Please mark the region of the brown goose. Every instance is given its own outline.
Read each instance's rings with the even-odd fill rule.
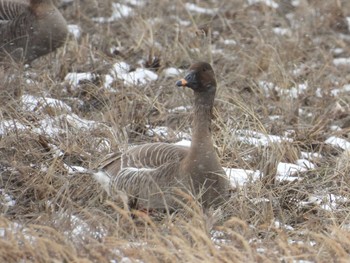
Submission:
[[[203,207],[218,206],[228,199],[230,182],[221,166],[213,145],[211,130],[211,116],[216,90],[216,82],[214,72],[210,64],[203,62],[192,64],[185,78],[177,82],[176,85],[191,88],[194,95],[194,114],[192,131],[193,131],[191,146],[187,147],[164,143],[151,143],[133,147],[122,154],[115,154],[106,159],[99,172],[94,174],[95,179],[100,183],[109,194],[113,195],[123,192],[127,195],[129,205],[137,209],[165,209],[174,210],[180,207],[179,200],[183,201],[179,190],[198,198]]]
[[[66,22],[61,14],[53,4],[51,0],[32,0],[26,1],[22,0],[0,0],[0,62],[8,59],[12,59],[17,62],[21,61],[28,63],[39,57],[47,54],[62,46],[66,39],[68,31]]]

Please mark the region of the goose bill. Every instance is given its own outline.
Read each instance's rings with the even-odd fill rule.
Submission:
[[[176,86],[182,87],[186,87],[188,83],[185,79],[182,79],[176,82]]]

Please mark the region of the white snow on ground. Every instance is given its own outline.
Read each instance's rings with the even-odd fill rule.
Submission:
[[[114,93],[117,91],[111,88],[112,83],[116,80],[109,74],[105,74],[107,75],[104,75],[104,88],[105,88],[110,92]]]
[[[339,55],[343,53],[344,51],[344,49],[342,48],[334,48],[330,50],[334,55]]]
[[[26,128],[27,127],[18,121],[18,120],[13,119],[11,120],[4,120],[0,121],[0,136],[1,136],[5,135],[9,133],[13,133],[15,131],[25,130]]]
[[[301,158],[307,159],[309,160],[322,158],[322,155],[320,153],[316,153],[308,152],[301,151],[300,154],[301,154]]]
[[[309,196],[308,200],[299,202],[300,207],[301,206],[310,206],[317,205],[324,209],[324,210],[331,211],[338,209],[338,207],[342,205],[346,205],[349,201],[350,200],[340,195],[336,195],[328,193],[324,193],[322,194]]]
[[[146,126],[148,129],[146,133],[149,137],[158,136],[165,139],[170,137],[174,136],[179,139],[191,140],[191,136],[188,134],[184,132],[175,131],[169,128],[170,127],[163,126],[149,127],[151,126],[147,125]]]
[[[73,175],[77,175],[77,173],[86,173],[88,174],[92,172],[92,171],[84,167],[78,166],[70,166],[66,164],[64,164],[65,169],[67,169],[68,174]]]
[[[297,179],[299,178],[294,176],[297,172],[301,172],[309,170],[306,167],[295,164],[281,162],[278,164],[277,171],[277,179],[281,181],[293,181]]]
[[[66,111],[67,112],[71,112],[72,110],[70,106],[60,100],[44,97],[37,97],[30,95],[23,95],[21,99],[22,99],[22,102],[24,110],[30,111],[32,112],[36,111],[40,111],[48,107],[54,108]]]
[[[168,110],[169,113],[180,112],[186,112],[192,109],[192,106],[178,106],[180,107],[176,107]]]
[[[301,155],[301,159],[296,160],[296,164],[280,162],[277,167],[276,179],[282,181],[284,180],[289,181],[299,180],[296,176],[298,172],[306,172],[304,171],[315,169],[315,165],[311,162],[313,158],[318,158],[321,156],[316,153],[312,153],[303,152]],[[240,141],[252,145],[261,146],[265,146],[271,143],[279,143],[285,141],[289,142],[293,142],[293,140],[289,138],[280,136],[273,135],[269,135],[249,130],[237,130],[233,132],[235,137]],[[260,171],[255,171],[238,169],[234,169],[224,168],[224,169],[229,177],[233,186],[242,185],[249,180],[258,180],[262,175]]]
[[[0,189],[0,206],[7,207],[7,208],[15,205],[16,203],[16,202],[11,196],[6,193],[4,189]]]
[[[233,241],[227,238],[227,233],[226,233],[222,231],[217,230],[213,230],[210,232],[211,238],[211,239],[215,244],[219,246],[223,244],[229,244]]]
[[[66,120],[67,124],[77,129],[82,129],[89,130],[94,129],[98,127],[98,123],[94,121],[81,118],[75,114],[69,114],[71,115],[66,115],[62,117]]]
[[[350,142],[344,139],[336,137],[337,136],[331,136],[324,142],[327,144],[329,144],[343,149],[344,150],[349,150],[350,148]]]
[[[313,169],[314,165],[306,160],[299,160],[296,162],[301,164],[295,164],[279,162],[277,169],[276,179],[280,181],[292,181],[300,179],[294,175],[298,172],[303,172],[308,170]],[[233,186],[235,187],[244,185],[247,181],[253,182],[260,179],[263,176],[261,172],[257,170],[258,171],[249,170],[234,168],[229,168],[223,167]],[[305,164],[306,161],[312,167],[306,167]]]
[[[315,169],[315,165],[310,161],[306,159],[298,159],[296,162],[296,164],[307,169],[308,170],[310,170]]]
[[[235,40],[231,39],[227,39],[223,40],[223,43],[226,45],[237,45],[237,42]]]
[[[131,69],[130,65],[125,62],[121,61],[123,62],[118,62],[113,65],[114,71],[113,73],[117,74],[115,75],[122,74],[127,74],[130,70]]]
[[[191,145],[191,141],[186,139],[183,139],[175,143],[175,145],[185,146],[190,147]]]
[[[72,228],[67,231],[65,231],[65,234],[75,239],[84,239],[84,233],[92,233],[92,235],[96,238],[100,238],[104,237],[107,233],[106,232],[102,227],[100,227],[98,232],[90,228],[89,224],[87,223],[77,215],[65,214],[61,215],[63,217],[68,217],[70,221],[70,225]]]
[[[288,28],[286,28],[276,27],[272,29],[275,34],[278,35],[290,37],[292,36],[292,31]]]
[[[120,18],[127,17],[131,15],[133,11],[131,7],[118,3],[112,3],[112,7],[113,11],[112,15],[109,17],[100,17],[92,18],[93,21],[100,23],[108,23],[116,21],[120,19]]]
[[[247,1],[249,5],[251,5],[259,3],[264,3],[264,4],[273,8],[277,9],[280,6],[277,3],[272,0],[249,0]]]
[[[335,97],[339,96],[341,92],[342,93],[346,93],[350,92],[350,84],[346,84],[348,85],[344,85],[343,87],[334,89],[331,90],[331,95]]]
[[[235,131],[235,135],[238,141],[244,142],[244,143],[252,145],[267,145],[271,143],[279,143],[284,141],[287,142],[292,142],[293,140],[289,138],[275,135],[269,135],[258,132],[247,130],[240,129]]]
[[[308,84],[307,82],[296,84],[297,85],[289,88],[281,88],[277,86],[273,83],[266,81],[259,81],[258,84],[260,88],[264,91],[265,95],[265,96],[269,97],[271,93],[271,92],[276,93],[280,96],[289,96],[293,98],[298,98],[299,95],[304,93],[308,88]]]
[[[155,73],[149,70],[141,68],[138,68],[134,71],[132,71],[126,74],[116,76],[124,81],[124,83],[128,85],[134,85],[145,84],[153,80],[156,80],[158,77],[159,76]]]
[[[149,127],[149,125],[147,125],[148,131],[146,133],[147,135],[153,137],[151,136],[156,136],[156,135],[160,137],[164,137],[163,138],[167,137],[169,132],[169,128],[164,126],[159,126],[152,128]]]
[[[333,59],[333,64],[336,66],[350,66],[350,58],[337,58]]]
[[[300,5],[300,1],[302,0],[291,0],[291,4],[295,7],[299,6]]]
[[[259,179],[260,177],[261,179],[261,175],[260,171],[244,170],[245,169],[229,168],[223,167],[223,168],[225,171],[230,180],[231,183],[233,187],[242,186],[248,181],[254,181]]]
[[[274,221],[274,227],[278,229],[284,229],[288,230],[293,231],[294,229],[292,226],[288,225],[285,224],[280,222],[281,221]]]
[[[74,87],[78,86],[80,82],[80,81],[85,80],[93,80],[95,75],[94,74],[89,72],[85,73],[79,73],[71,72],[73,73],[68,73],[65,77],[65,81],[66,81]]]
[[[193,12],[203,14],[214,15],[219,11],[215,8],[207,8],[199,7],[198,5],[191,3],[185,3],[185,6],[187,10]]]
[[[131,67],[127,63],[123,62],[114,63],[113,70],[111,70],[111,75],[119,79],[124,81],[124,84],[131,86],[136,85],[142,85],[147,83],[151,81],[157,80],[158,76],[157,74],[152,71],[142,68],[137,68],[133,71],[130,71]]]
[[[111,84],[116,80],[123,80],[124,84],[130,86],[147,84],[148,82],[153,81],[158,79],[158,75],[150,70],[138,67],[134,70],[132,70],[130,65],[123,61],[114,64],[113,67],[108,74],[103,75],[104,82],[103,87],[107,89],[111,92],[115,92],[117,91],[111,88]],[[65,82],[69,83],[73,88],[77,87],[83,80],[93,81],[97,75],[89,72],[78,73],[72,72],[65,75]],[[179,74],[183,71],[171,68],[164,74],[169,74],[169,76],[174,76]]]
[[[70,24],[68,25],[67,25],[69,33],[74,36],[75,39],[79,39],[81,35],[81,29],[79,25]]]
[[[61,134],[66,134],[68,130],[66,129],[79,131],[84,130],[93,130],[98,128],[107,129],[111,129],[103,125],[102,125],[94,121],[88,120],[80,117],[72,113],[73,114],[62,114],[52,117],[48,116],[37,121],[33,123],[23,123],[17,120],[6,120],[0,121],[0,135],[3,135],[12,133],[15,131],[25,130],[29,130],[37,134],[45,135],[55,137]],[[28,110],[34,105],[26,105]],[[62,106],[61,104],[56,104]],[[46,98],[48,100],[50,99]]]
[[[65,134],[66,132],[64,129],[63,130],[59,124],[60,122],[60,116],[52,118],[46,118],[42,119],[37,123],[36,124],[37,127],[33,128],[32,130],[34,133],[55,137],[61,134]]]
[[[88,120],[81,118],[74,114],[64,114],[51,118],[47,118],[40,120],[36,125],[39,127],[35,127],[32,131],[39,134],[43,134],[51,136],[56,136],[60,134],[64,134],[67,133],[67,127],[71,130],[92,130],[100,126],[96,122]]]
[[[183,73],[183,70],[172,67],[168,67],[170,68],[165,68],[163,71],[164,74],[169,77],[177,76]]]
[[[146,3],[145,2],[144,0],[124,0],[124,3],[127,3],[134,6],[142,6]]]
[[[3,238],[5,237],[7,232],[17,233],[18,232],[22,230],[23,226],[15,222],[10,222],[10,224],[5,227],[0,227],[0,237]],[[24,235],[24,237],[28,237],[28,235]],[[30,240],[34,239],[32,238],[34,237],[30,237]]]

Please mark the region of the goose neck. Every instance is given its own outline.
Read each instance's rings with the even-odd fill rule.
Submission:
[[[213,147],[212,137],[211,130],[211,123],[212,111],[215,94],[204,93],[195,94],[194,109],[193,114],[192,133],[192,137],[191,150],[196,151],[211,150]]]

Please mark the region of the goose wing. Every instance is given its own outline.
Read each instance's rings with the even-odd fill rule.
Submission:
[[[20,14],[24,12],[27,7],[29,6],[27,2],[16,0],[0,0],[0,21],[6,21],[11,20],[19,16]]]
[[[171,191],[175,188],[185,188],[186,184],[180,170],[180,163],[188,152],[188,147],[162,143],[154,143],[137,146],[130,149],[120,157],[120,169],[118,173],[111,177],[111,192],[117,193],[121,191],[125,192],[133,201],[131,201],[141,207],[164,208],[171,205],[173,202],[174,193]]]
[[[168,163],[176,162],[180,162],[185,156],[188,152],[189,148],[187,147],[164,143],[151,143],[138,146],[132,147],[121,156],[121,168],[134,168],[138,169],[149,168],[156,168]]]

